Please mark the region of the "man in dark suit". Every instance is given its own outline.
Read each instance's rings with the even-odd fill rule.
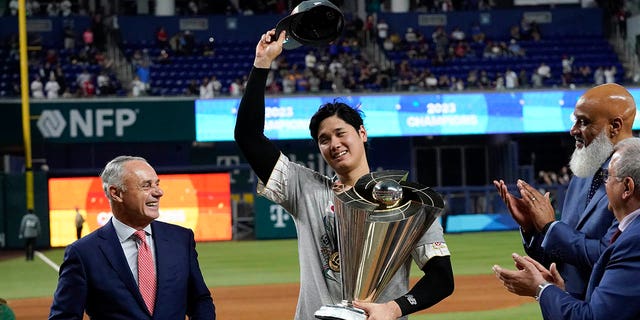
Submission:
[[[64,261],[60,269],[58,285],[51,308],[49,319],[82,319],[85,311],[92,319],[184,319],[186,315],[191,319],[215,319],[215,309],[210,292],[205,283],[198,263],[193,232],[188,229],[154,220],[159,217],[159,201],[163,194],[156,171],[141,157],[120,156],[108,162],[101,175],[104,190],[113,212],[113,218],[101,228],[69,245],[65,252]]]
[[[618,223],[607,208],[608,204],[602,179],[602,172],[607,166],[615,144],[624,139],[632,137],[632,128],[636,110],[634,99],[624,87],[611,83],[590,88],[577,102],[573,114],[575,121],[569,133],[575,138],[575,149],[570,162],[570,168],[574,175],[571,180],[566,193],[560,221],[555,221],[555,211],[549,199],[549,194],[543,195],[524,181],[518,180],[517,185],[522,197],[518,198],[508,192],[506,184],[502,180],[494,182],[512,216],[520,224],[525,252],[547,268],[553,262],[557,263],[558,270],[566,282],[566,290],[576,298],[584,299],[588,280],[595,263],[606,247]]]
[[[640,219],[636,219],[640,213],[640,138],[630,138],[617,143],[604,177],[609,206],[619,224],[618,228],[611,239],[611,243],[604,251],[595,264],[589,280],[585,299],[578,299],[564,292],[564,282],[553,266],[548,270],[531,258],[513,255],[518,271],[507,270],[495,265],[493,270],[509,291],[522,296],[534,296],[539,302],[544,319],[610,319],[623,320],[640,319],[640,287],[629,282],[640,273]]]

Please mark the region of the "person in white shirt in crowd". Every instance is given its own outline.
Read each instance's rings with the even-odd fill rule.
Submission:
[[[214,97],[213,85],[212,84],[209,80],[209,78],[205,77],[201,83],[199,91],[200,99],[210,99]]]
[[[59,96],[59,91],[61,87],[56,79],[55,74],[51,73],[53,74],[50,74],[49,79],[44,88],[46,92],[46,97],[49,99],[57,99]]]
[[[593,75],[594,84],[596,85],[600,85],[605,83],[605,79],[604,68],[601,66],[599,66],[595,71]]]
[[[9,3],[9,7],[10,13],[12,16],[16,16],[18,11],[18,4],[19,4],[17,0],[11,0]]]
[[[459,26],[455,26],[450,36],[452,40],[457,41],[461,41],[465,40],[466,36],[466,34],[461,29]]]
[[[217,78],[215,75],[212,75],[210,79],[210,81],[213,91],[213,95],[215,96],[219,96],[221,93],[222,88],[222,84]]]
[[[241,96],[243,93],[243,86],[240,78],[236,78],[230,85],[229,91],[231,96]]]
[[[31,82],[30,87],[32,93],[32,97],[36,99],[41,99],[45,98],[44,90],[43,92],[44,87],[43,83],[42,83],[39,75],[36,75],[33,81]]]
[[[536,72],[544,79],[545,78],[549,79],[550,77],[551,79],[551,71],[550,66],[543,62],[542,61],[539,67],[538,67]]]
[[[616,83],[615,78],[617,71],[617,70],[616,66],[610,66],[610,67],[605,69],[604,72],[605,83]]]
[[[388,38],[388,34],[389,26],[384,19],[379,19],[377,24],[376,26],[378,37],[378,38],[382,40],[386,40]]]
[[[135,75],[131,83],[131,95],[134,97],[143,96],[146,92],[146,84],[140,80],[139,76]]]
[[[313,51],[309,51],[305,57],[305,67],[308,69],[312,69],[314,68],[317,61],[317,59]]]
[[[507,68],[505,72],[504,79],[505,77],[505,85],[506,89],[514,89],[518,87],[518,77],[517,73],[509,68]]]
[[[71,15],[72,13],[72,5],[70,1],[71,0],[63,0],[59,5],[62,16],[67,17]]]

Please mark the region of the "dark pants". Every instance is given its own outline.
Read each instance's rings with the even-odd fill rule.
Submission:
[[[25,246],[26,260],[34,260],[34,251],[36,239],[37,238],[33,237],[31,238],[25,238],[26,243]]]
[[[82,228],[81,226],[80,228],[78,228],[76,229],[77,239],[80,239],[81,238]]]

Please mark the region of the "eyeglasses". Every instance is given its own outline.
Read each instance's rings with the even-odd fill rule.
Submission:
[[[616,179],[618,181],[622,181],[622,177],[611,175],[609,174],[609,170],[607,169],[603,169],[601,172],[602,178],[605,184],[606,183],[607,183],[610,177],[612,177]]]

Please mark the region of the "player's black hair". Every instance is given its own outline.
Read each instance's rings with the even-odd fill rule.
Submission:
[[[325,119],[335,115],[336,116],[352,126],[357,132],[363,124],[363,113],[360,109],[352,107],[345,103],[334,100],[333,102],[326,103],[320,106],[318,110],[311,118],[309,126],[310,134],[313,140],[317,143],[318,141],[318,132],[320,123]],[[365,141],[365,151],[367,148],[367,144]]]

